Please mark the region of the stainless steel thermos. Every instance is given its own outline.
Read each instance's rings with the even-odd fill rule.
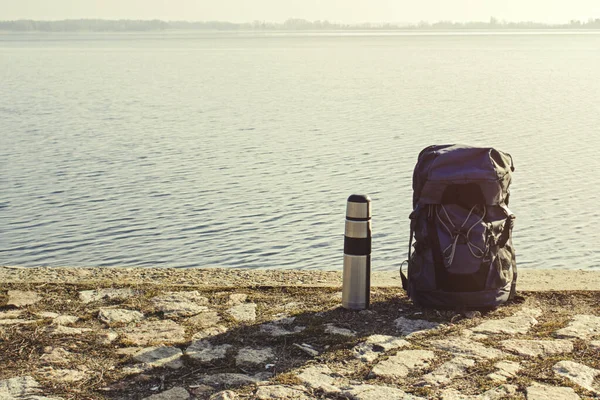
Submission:
[[[345,225],[343,274],[342,305],[344,308],[357,310],[369,308],[370,292],[371,254],[371,198],[366,195],[351,195],[347,201],[347,205]]]

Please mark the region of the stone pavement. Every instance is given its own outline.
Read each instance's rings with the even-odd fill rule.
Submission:
[[[309,399],[320,398],[365,400],[376,399],[587,399],[600,398],[600,294],[582,294],[571,306],[559,307],[573,295],[554,297],[531,297],[486,314],[420,310],[395,289],[377,289],[371,309],[358,312],[339,309],[339,292],[322,289],[175,290],[139,287],[75,290],[59,286],[48,289],[20,288],[0,289],[0,348],[0,399],[174,399]]]

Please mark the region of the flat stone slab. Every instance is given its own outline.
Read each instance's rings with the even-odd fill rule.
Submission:
[[[61,365],[67,365],[71,363],[70,359],[71,353],[62,348],[52,347],[51,346],[44,349],[44,354],[39,358],[44,364]]]
[[[59,315],[53,319],[52,324],[59,325],[71,325],[78,321],[80,317],[69,315]]]
[[[80,301],[87,304],[88,303],[96,301],[105,300],[120,299],[122,300],[127,299],[136,295],[136,293],[133,289],[125,288],[120,289],[110,288],[105,288],[103,289],[80,291],[79,296]]]
[[[526,388],[527,400],[577,400],[581,399],[572,388],[566,387],[558,387],[546,385],[536,383]]]
[[[144,400],[188,400],[190,397],[190,395],[186,389],[182,387],[175,387],[166,391],[156,394],[150,396],[143,399]]]
[[[302,387],[297,386],[291,387],[280,385],[275,385],[271,386],[263,386],[259,387],[255,394],[255,398],[259,400],[278,400],[282,399],[299,400],[311,400],[314,398],[308,396]]]
[[[225,326],[219,325],[214,325],[216,326],[209,327],[195,333],[192,337],[192,341],[195,341],[209,338],[220,335],[224,333],[228,330]]]
[[[388,351],[405,347],[411,347],[411,343],[400,337],[384,335],[372,335],[367,338],[367,340],[355,346],[352,350],[353,356],[365,362],[371,362],[378,358],[381,355]]]
[[[473,367],[476,361],[462,357],[456,357],[451,360],[444,363],[440,366],[430,373],[423,376],[423,381],[432,386],[444,385],[450,382],[455,378],[464,374],[468,368]]]
[[[302,332],[306,328],[303,326],[296,326],[291,330],[279,324],[272,323],[261,324],[260,328],[261,332],[273,337],[277,337],[290,335]]]
[[[441,400],[496,400],[508,398],[513,398],[517,391],[518,387],[514,385],[510,385],[506,384],[489,390],[479,395],[466,395],[462,394],[455,389],[446,389],[441,392]]]
[[[230,306],[234,306],[246,302],[248,295],[243,293],[236,293],[234,294],[230,294],[228,300],[226,304]]]
[[[410,395],[400,389],[380,385],[360,384],[347,389],[343,388],[342,395],[353,400],[420,400],[425,398]]]
[[[0,326],[3,325],[5,326],[10,325],[30,324],[36,322],[36,320],[27,320],[15,318],[11,318],[9,319],[0,319]]]
[[[504,333],[513,335],[518,334],[524,334],[528,332],[530,328],[537,324],[538,322],[536,318],[540,316],[542,311],[536,308],[524,308],[516,313],[512,316],[496,320],[488,320],[471,329],[473,333],[484,334],[495,334]]]
[[[128,326],[117,331],[125,343],[140,346],[146,346],[181,343],[185,341],[185,331],[183,327],[173,321],[169,320],[151,321],[146,320],[135,326]]]
[[[212,345],[209,341],[205,340],[199,340],[194,342],[185,350],[185,354],[191,358],[203,362],[210,362],[214,360],[221,359],[225,358],[227,350],[233,346],[228,344],[216,345]]]
[[[113,342],[117,339],[119,335],[114,331],[110,330],[108,331],[103,331],[98,333],[97,340],[100,344],[107,345],[111,344]]]
[[[54,397],[47,397],[41,396],[41,389],[39,383],[33,378],[29,376],[24,376],[20,377],[16,377],[4,380],[0,380],[0,399],[7,400],[19,400],[23,399],[40,400],[60,400],[60,398]]]
[[[378,377],[395,378],[402,378],[407,376],[410,372],[423,369],[429,366],[435,355],[432,351],[426,350],[403,350],[387,359],[378,363],[372,370],[372,374]]]
[[[510,378],[515,377],[521,369],[521,365],[517,362],[505,360],[495,363],[494,366],[496,371],[487,375],[488,378],[496,382],[506,382]]]
[[[241,367],[248,366],[252,367],[261,364],[265,364],[271,361],[275,358],[275,354],[272,349],[267,347],[263,348],[257,348],[246,347],[239,349],[236,358],[236,365]]]
[[[225,390],[214,394],[209,397],[209,400],[237,400],[240,398],[239,397],[234,391],[230,390]]]
[[[482,359],[494,359],[503,357],[507,355],[501,351],[494,348],[488,347],[472,340],[460,337],[455,337],[453,338],[433,340],[431,343],[435,348],[449,352],[457,356],[462,356],[467,358]]]
[[[45,378],[49,380],[65,383],[71,383],[78,382],[84,380],[89,376],[89,372],[85,371],[70,369],[57,369],[50,367],[41,369],[37,372]]]
[[[417,319],[409,319],[404,317],[400,317],[393,322],[397,330],[402,334],[410,337],[410,336],[422,334],[440,327],[440,323],[425,320]]]
[[[195,325],[201,328],[205,328],[214,326],[218,324],[221,319],[219,315],[216,311],[205,311],[199,313],[196,315],[188,318],[187,322],[191,324]]]
[[[227,313],[237,321],[240,322],[252,322],[256,320],[256,311],[257,305],[254,303],[243,303],[245,304],[240,304],[232,307],[227,310]]]
[[[355,332],[349,329],[338,327],[332,324],[325,324],[325,330],[324,328],[325,333],[335,335],[337,335],[349,337],[353,337],[357,334]]]
[[[340,391],[338,379],[337,379],[332,376],[333,372],[327,365],[318,365],[316,366],[311,366],[304,369],[297,375],[298,379],[309,388],[317,390],[321,390],[327,393],[339,393]]]
[[[573,343],[569,340],[506,340],[499,343],[503,348],[517,354],[530,357],[547,356],[557,354],[568,353],[573,351]]]
[[[7,305],[11,305],[17,307],[23,307],[28,305],[32,305],[40,301],[41,298],[36,292],[30,291],[8,290],[8,300]]]
[[[157,310],[163,312],[166,317],[189,317],[209,310],[206,306],[209,302],[208,298],[201,296],[198,291],[190,291],[188,292],[166,292],[165,294],[152,298],[151,301]]]
[[[81,335],[85,333],[92,332],[93,330],[89,328],[81,328],[69,327],[62,325],[51,325],[45,331],[51,335],[67,335],[71,336]]]
[[[270,374],[259,373],[254,375],[249,375],[238,373],[220,373],[218,374],[206,375],[200,378],[199,382],[213,386],[225,385],[226,386],[239,386],[258,383],[266,381],[270,376]]]
[[[566,378],[585,389],[595,393],[600,393],[600,388],[598,385],[594,385],[594,381],[595,377],[600,375],[600,370],[594,369],[582,364],[571,361],[561,361],[553,366],[554,372],[558,375]]]
[[[141,312],[132,310],[122,309],[100,309],[98,315],[98,319],[109,326],[120,324],[126,324],[143,320],[144,316]]]
[[[145,348],[137,352],[133,356],[133,360],[139,363],[143,363],[150,367],[167,367],[173,369],[178,369],[184,366],[180,358],[184,354],[179,348],[168,346],[160,346],[158,347],[153,347]]]
[[[600,335],[600,316],[590,315],[576,315],[566,327],[559,330],[555,333],[558,337],[573,338],[588,340]]]

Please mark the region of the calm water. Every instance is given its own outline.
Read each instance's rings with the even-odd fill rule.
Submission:
[[[396,34],[167,34],[0,34],[0,230],[0,264],[32,266],[156,266],[341,269],[346,196],[365,192],[373,198],[373,267],[377,270],[395,269],[406,256],[411,195],[411,176],[418,152],[427,145],[453,142],[495,146],[512,154],[516,165],[511,206],[517,217],[514,237],[519,266],[526,268],[600,269],[600,34],[512,34],[508,35]]]

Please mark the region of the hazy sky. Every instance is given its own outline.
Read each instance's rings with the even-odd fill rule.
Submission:
[[[258,20],[281,22],[291,17],[312,20],[328,20],[332,22],[357,23],[362,22],[408,22],[448,20],[458,21],[489,20],[490,16],[511,21],[531,20],[550,23],[567,22],[572,19],[600,18],[600,0],[0,0],[0,20],[24,19],[56,19],[79,18],[191,20],[225,20],[235,22],[247,22]]]

